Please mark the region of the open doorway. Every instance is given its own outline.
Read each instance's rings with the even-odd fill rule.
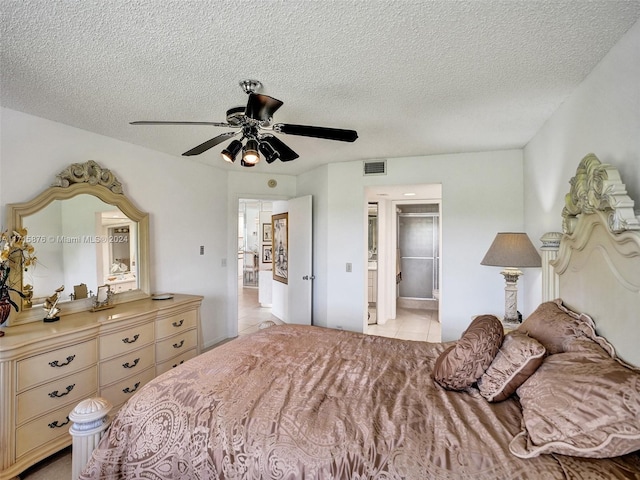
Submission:
[[[272,200],[246,199],[241,198],[238,202],[237,270],[238,274],[237,302],[238,310],[238,334],[242,335],[256,331],[263,322],[270,320],[276,323],[282,323],[271,313],[271,283],[272,253],[271,228]]]
[[[441,293],[440,286],[441,270],[441,185],[437,184],[370,187],[366,188],[367,210],[366,236],[368,248],[366,253],[367,311],[363,331],[368,334],[412,340],[439,342],[441,338],[440,311]]]

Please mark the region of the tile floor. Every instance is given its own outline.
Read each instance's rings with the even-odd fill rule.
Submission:
[[[425,310],[398,308],[396,319],[387,321],[384,325],[369,325],[366,334],[410,340],[416,340],[434,342],[440,342],[441,336],[440,324],[437,320],[437,310]],[[270,309],[260,307],[258,300],[258,288],[243,287],[240,283],[238,290],[239,294],[238,301],[238,329],[239,335],[244,335],[258,330],[260,323],[270,320],[277,324],[284,323],[272,315]],[[69,480],[72,476],[71,451],[70,447],[38,464],[25,472],[20,476],[20,480]]]
[[[365,333],[373,335],[403,339],[436,342],[441,342],[441,330],[437,310],[432,310],[397,308],[396,319],[389,320],[383,325],[369,325]],[[282,324],[283,322],[271,314],[271,309],[260,307],[258,300],[258,288],[244,287],[240,281],[238,288],[239,295],[238,300],[238,331],[240,336],[258,330],[260,323],[267,320],[273,321],[277,324]],[[375,309],[370,312],[375,319]]]
[[[277,324],[282,324],[283,322],[270,313],[272,309],[261,307],[258,301],[258,289],[254,287],[243,287],[241,282],[239,282],[238,289],[238,335],[245,335],[257,331],[262,322],[270,320]]]
[[[406,340],[413,340],[433,342],[441,342],[441,328],[438,318],[438,314],[437,310],[412,309],[404,308],[397,308],[396,318],[388,321],[384,324],[377,324],[369,325],[366,332],[367,334],[401,339]]]

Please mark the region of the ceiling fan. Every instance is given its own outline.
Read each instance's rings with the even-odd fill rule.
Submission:
[[[273,114],[284,104],[280,100],[255,92],[262,87],[261,81],[253,80],[243,80],[238,83],[248,96],[247,105],[227,109],[226,122],[170,121],[138,121],[130,122],[131,125],[204,125],[233,128],[238,130],[223,133],[206,141],[182,154],[184,156],[198,155],[240,134],[240,139],[233,140],[221,153],[224,160],[230,163],[234,162],[238,154],[242,150],[241,166],[251,167],[260,161],[260,153],[269,164],[278,159],[286,163],[300,156],[271,132],[348,142],[353,142],[358,138],[357,131],[351,130],[303,125],[279,123],[272,124]]]

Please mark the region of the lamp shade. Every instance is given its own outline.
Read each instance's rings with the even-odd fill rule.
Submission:
[[[531,242],[526,233],[498,233],[480,264],[488,266],[512,267],[516,268],[537,267],[541,267],[541,257]]]

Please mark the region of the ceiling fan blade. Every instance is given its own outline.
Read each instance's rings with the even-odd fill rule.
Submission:
[[[323,127],[289,124],[274,124],[273,128],[275,132],[286,134],[319,138],[333,140],[348,142],[354,142],[358,137],[357,132],[353,130],[340,129]]]
[[[294,160],[300,157],[298,154],[276,137],[271,135],[266,135],[260,140],[267,143],[275,150],[279,157],[282,162],[286,162]]]
[[[186,152],[181,155],[185,156],[191,156],[198,155],[223,142],[236,135],[239,132],[227,132],[208,140]]]
[[[208,122],[186,121],[134,121],[129,123],[132,125],[203,125],[223,127],[232,127],[236,126],[227,123],[219,122]]]
[[[254,93],[250,93],[245,111],[246,116],[255,120],[262,121],[267,121],[271,119],[273,115],[283,104],[283,102],[272,97]]]

